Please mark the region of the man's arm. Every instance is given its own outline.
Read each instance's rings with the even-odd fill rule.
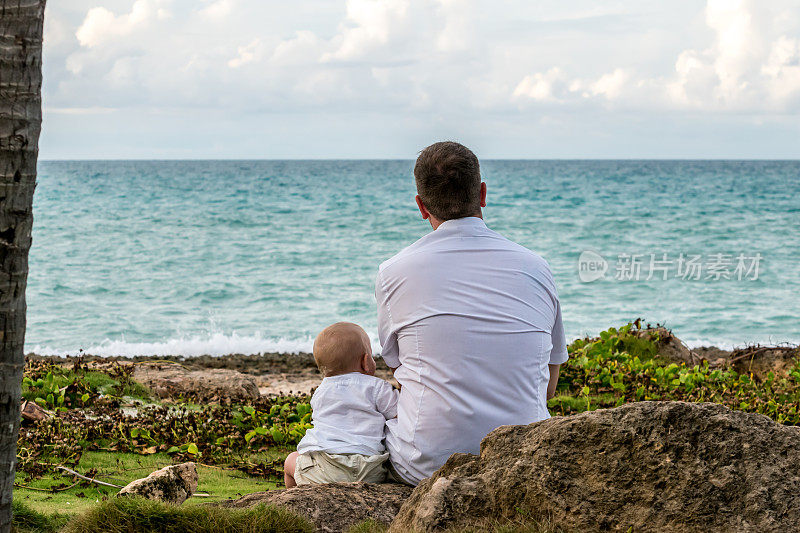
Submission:
[[[560,364],[549,364],[549,374],[550,376],[547,389],[547,398],[548,400],[555,396],[559,376],[560,368]]]
[[[385,291],[384,292],[381,274],[379,270],[376,280],[375,294],[377,305],[378,331],[379,341],[381,345],[381,356],[388,367],[393,371],[401,365],[399,358],[399,348],[395,331],[394,331]]]

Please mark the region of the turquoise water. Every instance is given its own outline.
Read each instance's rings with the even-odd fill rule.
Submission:
[[[360,322],[375,338],[374,277],[378,264],[431,229],[416,212],[411,161],[118,161],[110,162],[41,162],[35,200],[35,222],[29,274],[27,350],[43,353],[73,353],[80,349],[102,355],[240,353],[307,350],[316,332],[334,320]],[[482,167],[489,190],[485,219],[490,227],[541,254],[550,262],[559,288],[568,339],[640,317],[666,324],[690,344],[738,345],[757,342],[800,342],[800,162],[652,161],[484,161]],[[685,279],[668,271],[645,280],[651,253],[662,259],[701,255],[701,279]],[[609,264],[605,278],[582,283],[577,261],[585,249],[601,255]],[[734,273],[739,253],[748,259],[760,254],[757,280],[753,270],[740,281]],[[641,254],[643,269],[639,280],[625,278],[627,260],[619,254]],[[717,262],[731,279],[716,279],[711,262],[716,253],[731,258]]]

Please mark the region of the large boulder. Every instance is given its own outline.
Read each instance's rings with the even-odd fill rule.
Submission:
[[[253,493],[238,499],[219,503],[221,507],[234,508],[250,507],[263,503],[284,507],[311,520],[320,532],[330,533],[346,531],[352,526],[365,520],[370,519],[388,526],[391,522],[405,500],[411,494],[412,488],[404,485],[391,483],[377,484],[356,482],[352,483],[333,483],[321,485],[304,485],[290,489]]]
[[[147,387],[159,398],[191,398],[196,400],[218,402],[226,402],[245,401],[257,399],[260,395],[259,390],[253,377],[234,370],[222,369],[189,370],[177,364],[161,364],[138,365],[134,374],[134,379]]]
[[[800,428],[782,426],[761,415],[732,411],[720,405],[677,402],[643,402],[566,417],[556,417],[526,426],[503,426],[492,432],[482,441],[480,455],[456,454],[437,472],[419,485],[400,510],[390,531],[427,531],[466,526],[485,520],[532,518],[549,520],[556,528],[581,531],[616,531],[659,532],[800,531]]]
[[[195,492],[198,482],[198,476],[195,463],[189,462],[170,466],[155,471],[145,478],[135,480],[120,490],[117,496],[121,497],[130,496],[137,496],[173,504],[181,504]]]

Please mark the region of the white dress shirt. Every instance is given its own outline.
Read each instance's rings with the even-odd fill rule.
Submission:
[[[384,434],[386,420],[397,416],[398,392],[387,381],[373,376],[354,372],[325,378],[312,396],[311,400],[313,429],[308,430],[296,448],[299,453],[319,451],[335,454],[360,454],[370,456],[385,453]]]
[[[403,479],[414,484],[430,476],[455,452],[479,453],[479,443],[489,431],[506,424],[527,424],[549,418],[546,400],[550,364],[563,364],[568,358],[557,291],[548,264],[540,256],[488,229],[481,218],[469,217],[445,221],[435,230],[380,265],[376,283],[379,331],[383,359],[392,368],[401,387],[397,418],[387,421],[386,445],[393,466]]]

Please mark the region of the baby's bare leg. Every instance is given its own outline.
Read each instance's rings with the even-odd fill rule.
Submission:
[[[296,487],[297,485],[294,476],[296,465],[296,461],[298,456],[298,452],[293,452],[289,454],[284,463],[284,479],[286,487],[289,488]]]

